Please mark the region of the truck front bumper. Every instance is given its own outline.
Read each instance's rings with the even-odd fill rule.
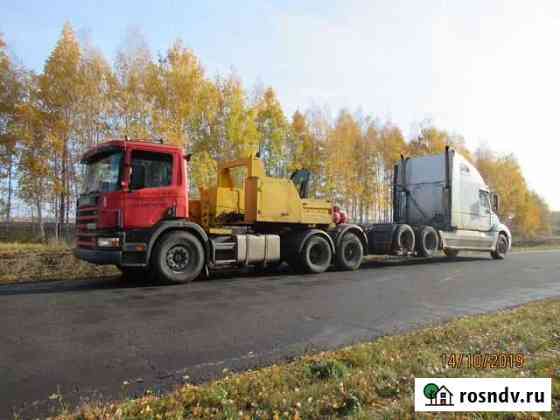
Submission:
[[[76,257],[80,259],[94,264],[101,265],[121,265],[122,259],[122,250],[102,250],[96,249],[74,248],[73,252]]]

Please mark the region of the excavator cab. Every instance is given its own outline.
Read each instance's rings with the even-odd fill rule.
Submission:
[[[305,199],[309,198],[309,185],[311,174],[309,170],[303,169],[298,169],[292,173],[290,178],[296,187],[300,198]]]

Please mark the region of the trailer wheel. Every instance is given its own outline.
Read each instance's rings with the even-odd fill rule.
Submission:
[[[331,264],[332,256],[332,250],[327,240],[319,235],[313,235],[305,243],[299,256],[299,261],[295,264],[295,268],[303,271],[307,273],[321,273],[327,270]]]
[[[508,240],[506,236],[502,233],[501,233],[498,238],[496,245],[496,249],[490,253],[493,259],[500,260],[505,259],[506,254],[508,250],[509,246]]]
[[[454,258],[458,256],[460,250],[454,249],[445,248],[443,251],[446,256],[450,258]]]
[[[425,257],[432,257],[437,250],[439,246],[439,240],[438,235],[436,231],[433,227],[429,226],[423,226],[417,230],[416,241],[416,249],[418,256]]]
[[[363,257],[364,252],[362,243],[354,233],[349,232],[344,235],[337,249],[336,256],[336,267],[343,270],[356,270],[360,267]]]
[[[153,264],[160,278],[169,281],[176,283],[186,283],[191,281],[198,277],[202,270],[204,265],[204,250],[199,240],[192,233],[181,231],[175,231],[164,236],[156,245],[153,256]]]

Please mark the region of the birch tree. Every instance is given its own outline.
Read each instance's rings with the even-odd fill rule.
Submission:
[[[0,187],[3,187],[0,196],[0,212],[8,223],[11,218],[14,188],[14,173],[17,161],[17,137],[15,132],[18,108],[22,95],[21,71],[14,66],[6,50],[6,45],[0,35]]]
[[[71,166],[70,151],[71,139],[76,133],[79,104],[82,98],[82,87],[83,83],[80,70],[81,56],[81,50],[73,29],[70,24],[66,23],[56,46],[50,55],[45,65],[43,74],[39,77],[40,99],[46,113],[45,123],[49,131],[47,138],[52,149],[56,176],[54,186],[58,196],[58,233],[60,236],[64,223],[68,220]]]

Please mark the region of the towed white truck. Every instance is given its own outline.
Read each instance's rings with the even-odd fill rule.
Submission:
[[[442,250],[448,257],[456,257],[461,250],[489,252],[494,259],[503,259],[511,247],[512,237],[510,230],[498,217],[499,199],[498,195],[491,191],[475,166],[453,149],[447,147],[445,152],[437,155],[408,158],[403,157],[395,167],[393,186],[393,223],[364,225],[368,240],[368,254],[390,254],[413,255],[425,257],[431,256],[438,250]]]

